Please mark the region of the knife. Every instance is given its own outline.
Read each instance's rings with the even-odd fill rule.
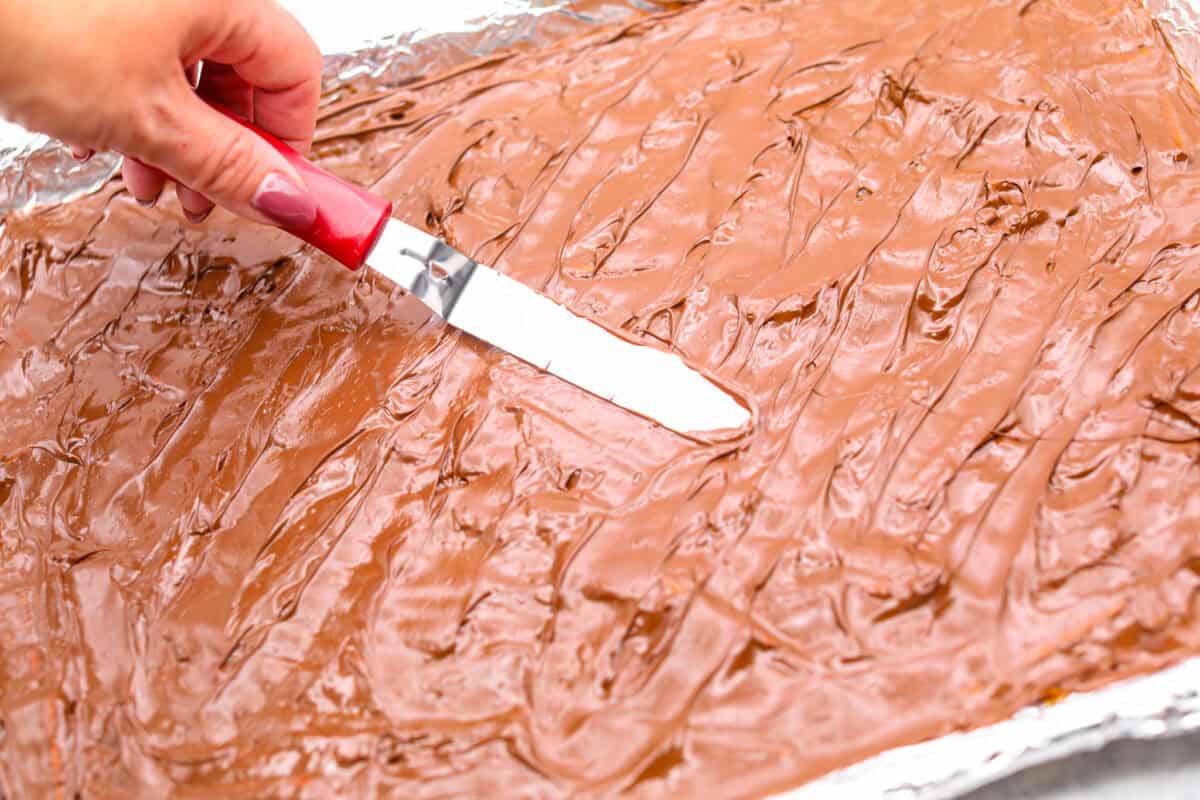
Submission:
[[[390,217],[393,204],[314,165],[282,141],[245,120],[229,115],[273,146],[298,171],[317,201],[317,216],[311,227],[286,230],[355,271],[367,265],[419,299],[450,325],[586,391],[682,434],[741,428],[750,420],[750,413],[730,395],[686,365],[677,355],[626,341],[490,267],[480,264],[432,235]]]

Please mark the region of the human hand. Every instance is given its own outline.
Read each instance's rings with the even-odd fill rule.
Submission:
[[[78,153],[112,150],[126,155],[122,173],[129,192],[143,204],[152,204],[163,190],[166,174],[177,180],[177,195],[185,214],[194,222],[204,219],[216,203],[246,217],[284,227],[304,227],[316,217],[316,203],[293,168],[271,146],[207,104],[213,102],[251,120],[301,152],[307,151],[314,130],[322,64],[318,48],[296,19],[272,0],[0,0],[0,113],[30,129],[58,138]],[[190,80],[202,60],[198,89]]]

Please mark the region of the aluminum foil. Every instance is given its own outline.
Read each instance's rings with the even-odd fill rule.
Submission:
[[[1158,739],[1200,730],[1200,661],[1199,657],[1150,676],[1128,680],[1097,691],[1074,695],[1052,705],[1029,707],[1003,723],[893,750],[778,796],[773,800],[859,800],[877,797],[892,800],[949,800],[999,779],[1052,760],[1095,750],[1120,739]],[[339,86],[366,73],[397,84],[505,48],[543,44],[656,6],[654,0],[443,0],[424,9],[405,2],[382,6],[375,0],[342,0],[336,5],[320,0],[284,0],[286,5],[315,33],[327,57],[325,81],[333,97]],[[0,234],[5,211],[65,201],[103,186],[118,167],[115,156],[99,156],[81,166],[58,144],[0,121]],[[1193,83],[1200,74],[1200,0],[1144,0]]]

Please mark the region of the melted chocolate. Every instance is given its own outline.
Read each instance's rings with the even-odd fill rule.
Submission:
[[[89,199],[8,218],[0,248],[0,782],[8,797],[113,797],[756,796],[797,784],[882,750],[1005,718],[1025,705],[1158,668],[1200,651],[1200,229],[1197,101],[1156,30],[1135,4],[1077,0],[895,3],[710,1],[541,50],[500,56],[397,90],[359,84],[328,99],[314,153],[324,165],[395,199],[398,214],[625,335],[675,349],[756,408],[755,429],[736,441],[701,443],[675,436],[448,329],[380,278],[348,273],[281,234],[218,215],[200,230],[131,202],[116,183]]]

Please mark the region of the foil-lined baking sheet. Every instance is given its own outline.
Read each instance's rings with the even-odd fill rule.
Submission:
[[[1070,755],[1096,750],[1119,739],[1158,739],[1200,730],[1200,657],[1147,677],[1128,680],[1094,692],[1074,695],[1052,705],[1029,707],[1003,723],[893,750],[778,796],[775,800],[860,800],[877,797],[892,800],[947,800],[1027,768]],[[445,0],[421,8],[409,3],[380,4],[377,0],[284,0],[315,36],[327,56],[326,82],[331,90],[365,73],[398,83],[506,48],[536,46],[664,4],[664,0]],[[0,211],[61,202],[104,186],[117,168],[116,157],[101,154],[85,165],[74,162],[63,146],[0,121]],[[1200,75],[1200,0],[1144,0],[1184,68],[1194,80]]]

